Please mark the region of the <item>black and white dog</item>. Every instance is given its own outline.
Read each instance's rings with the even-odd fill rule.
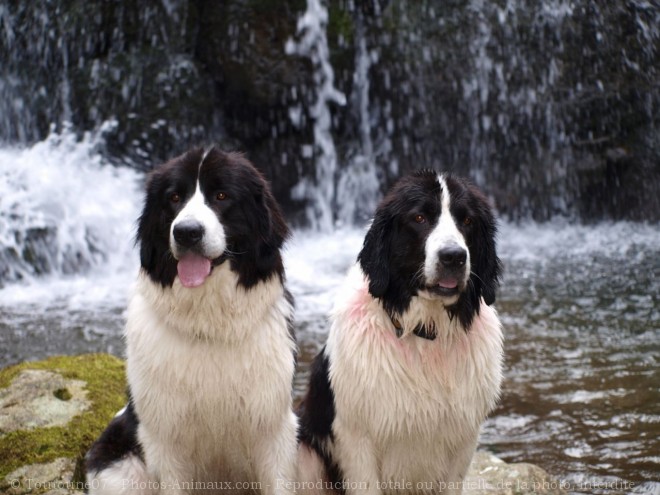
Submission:
[[[481,424],[498,399],[502,374],[503,336],[496,312],[492,309],[501,269],[496,252],[496,223],[485,196],[465,180],[425,170],[401,179],[389,192],[378,207],[355,266],[350,271],[335,306],[328,341],[312,365],[309,389],[300,409],[299,479],[303,487],[328,491],[369,494],[458,492],[475,450]]]
[[[158,167],[148,178],[144,207],[138,227],[141,269],[128,309],[125,333],[127,348],[127,376],[131,400],[92,447],[85,460],[91,493],[149,493],[163,491],[176,493],[281,492],[282,481],[295,477],[297,419],[292,410],[292,388],[296,347],[291,330],[292,300],[284,285],[284,270],[280,251],[289,231],[264,178],[241,154],[225,153],[214,147],[208,150],[195,149]]]

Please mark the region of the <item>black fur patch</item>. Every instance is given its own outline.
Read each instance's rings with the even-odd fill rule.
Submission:
[[[424,287],[422,278],[418,274],[424,263],[426,239],[437,223],[441,213],[441,187],[435,171],[425,170],[402,178],[393,186],[378,207],[358,258],[362,269],[369,279],[369,290],[372,296],[379,299],[385,310],[392,314],[401,314],[408,308],[413,297]],[[447,309],[450,314],[457,317],[467,331],[479,310],[479,300],[481,296],[488,305],[494,302],[501,269],[495,246],[496,224],[490,205],[477,188],[464,179],[446,175],[445,181],[449,190],[451,213],[468,246],[472,267],[469,283],[455,305]],[[414,220],[420,214],[427,220],[421,224]],[[466,216],[472,220],[471,225],[463,225]]]
[[[324,446],[333,439],[332,425],[335,418],[334,394],[330,385],[329,372],[329,361],[324,347],[315,358],[311,365],[309,385],[307,392],[297,411],[300,418],[298,435],[300,441],[314,450],[324,462],[326,473],[333,483],[342,479],[338,466],[333,462]]]
[[[86,455],[85,460],[86,473],[92,473],[99,472],[130,455],[134,455],[144,460],[142,450],[137,438],[137,430],[139,423],[138,419],[135,413],[133,404],[130,397],[126,409],[121,415],[114,418],[109,424],[98,439],[94,443]]]
[[[227,252],[214,264],[229,260],[231,269],[239,275],[239,283],[247,289],[275,274],[283,279],[284,271],[280,248],[290,233],[280,209],[262,175],[243,155],[236,153],[225,153],[214,146],[205,156],[202,147],[192,150],[160,166],[151,173],[147,181],[145,204],[138,223],[137,242],[140,247],[141,265],[153,281],[167,287],[172,285],[177,274],[177,263],[170,250],[169,241],[170,226],[180,210],[195,192],[198,178],[207,203],[216,213],[225,231],[227,242]],[[225,193],[227,199],[220,201],[214,200],[219,192]],[[179,199],[176,203],[170,200],[175,193]]]

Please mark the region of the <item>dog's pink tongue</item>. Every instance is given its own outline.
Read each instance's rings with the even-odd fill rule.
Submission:
[[[211,269],[211,261],[197,254],[189,253],[179,259],[177,266],[178,275],[182,285],[187,288],[193,288],[202,285],[210,273]]]
[[[438,285],[443,288],[449,289],[453,289],[457,287],[458,283],[457,279],[451,278],[446,278],[448,279],[443,279],[438,282]]]

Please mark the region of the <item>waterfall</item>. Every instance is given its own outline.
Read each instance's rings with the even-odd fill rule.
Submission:
[[[45,0],[29,2],[1,2],[0,8],[0,143],[28,145],[46,138],[53,123],[60,128],[66,121],[77,134],[100,128],[107,120],[117,121],[117,126],[106,131],[107,150],[118,161],[130,161],[134,167],[148,168],[188,146],[218,135],[221,130],[209,99],[211,81],[201,73],[200,65],[188,51],[192,51],[197,30],[189,21],[197,9],[184,0],[143,3],[111,2],[92,0],[84,5]]]
[[[338,220],[343,224],[363,223],[374,211],[380,196],[380,181],[378,175],[374,146],[371,134],[372,130],[371,108],[369,93],[370,85],[369,72],[374,54],[368,49],[363,16],[358,14],[356,21],[355,71],[353,77],[353,92],[355,96],[351,100],[351,104],[357,108],[358,120],[359,145],[351,158],[347,157],[347,165],[340,170],[340,176],[337,189],[337,212]]]
[[[293,189],[291,195],[295,199],[308,201],[307,217],[312,227],[318,230],[330,230],[334,224],[334,215],[333,210],[336,198],[336,185],[338,164],[337,154],[332,133],[332,114],[330,108],[330,104],[344,105],[346,101],[345,95],[334,86],[334,73],[330,60],[326,29],[328,22],[328,12],[326,7],[321,4],[320,0],[307,0],[307,9],[297,24],[297,32],[300,37],[299,41],[289,40],[285,47],[286,53],[310,58],[312,63],[315,99],[308,110],[313,123],[315,174],[313,180],[307,177],[303,178]],[[291,114],[293,119],[297,120],[301,110],[297,109]],[[302,153],[307,154],[304,146]]]
[[[568,211],[565,199],[576,185],[571,182],[567,169],[568,164],[576,161],[568,141],[567,130],[561,117],[563,106],[552,97],[559,84],[561,60],[564,50],[562,38],[557,34],[568,28],[565,23],[573,13],[571,3],[564,0],[547,1],[534,12],[522,10],[519,1],[509,0],[502,6],[489,4],[483,0],[471,0],[466,11],[473,13],[474,24],[467,47],[468,63],[461,80],[462,98],[461,104],[467,118],[466,139],[470,166],[469,173],[476,183],[485,188],[499,177],[509,176],[518,183],[530,188],[544,184],[546,195],[530,195],[521,199],[524,210],[545,209],[547,216]],[[541,49],[530,58],[526,45],[520,43],[520,31],[529,30],[537,36]],[[505,146],[515,148],[523,140],[528,142],[520,150],[508,152],[519,162],[515,168],[501,159]],[[526,135],[514,128],[525,124],[535,131]]]
[[[545,220],[562,217],[576,221],[627,220],[657,221],[660,217],[660,117],[660,9],[655,1],[550,0],[535,4],[520,0],[448,2],[420,1],[327,2],[308,0],[303,13],[287,2],[201,2],[174,0],[153,3],[89,1],[83,10],[78,4],[39,0],[0,3],[0,207],[0,281],[83,272],[112,259],[118,248],[88,215],[87,203],[113,204],[142,174],[110,166],[120,162],[142,172],[194,145],[217,142],[223,147],[245,152],[267,177],[292,224],[303,223],[326,233],[339,226],[363,223],[372,214],[381,193],[401,175],[426,167],[471,177],[489,195],[503,218]],[[106,226],[135,220],[110,212]],[[82,195],[106,183],[116,191],[90,196]],[[124,184],[110,178],[118,175],[133,177]]]

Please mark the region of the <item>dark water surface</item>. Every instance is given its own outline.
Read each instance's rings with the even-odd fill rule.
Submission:
[[[483,428],[481,446],[508,461],[538,463],[580,493],[660,493],[660,344],[660,228],[641,224],[621,223],[582,227],[552,224],[503,225],[499,250],[505,265],[505,276],[496,306],[505,325],[506,345],[505,378],[501,403]],[[135,265],[123,273],[41,281],[0,289],[0,365],[57,354],[103,351],[123,355],[122,316]],[[304,389],[309,361],[326,339],[328,313],[336,290],[359,249],[363,233],[354,230],[325,234],[297,232],[286,253],[288,279],[297,301],[297,325],[301,352],[300,369],[295,383],[297,397]]]

